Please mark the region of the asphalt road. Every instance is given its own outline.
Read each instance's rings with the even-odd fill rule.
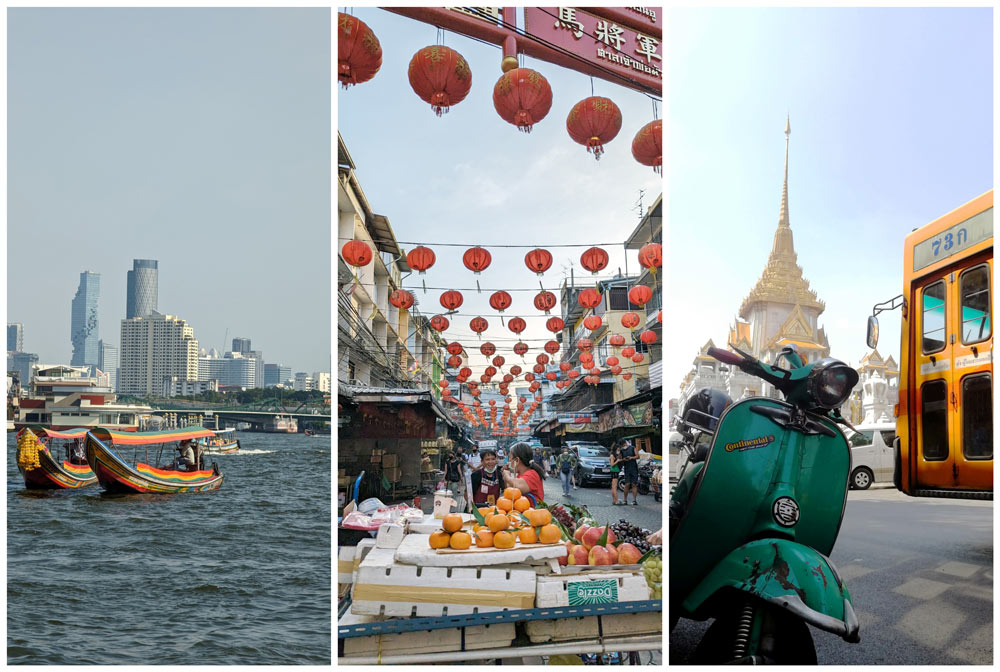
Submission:
[[[831,558],[851,592],[861,628],[861,643],[849,644],[829,633],[811,628],[820,664],[952,665],[957,664],[991,665],[993,661],[993,503],[970,500],[911,498],[890,489],[851,491],[841,532]],[[689,663],[689,657],[710,623],[681,620],[670,635],[668,663],[677,664]]]
[[[595,484],[572,490],[569,496],[563,496],[561,483],[558,478],[547,478],[544,483],[546,504],[563,503],[578,505],[585,504],[599,524],[614,523],[621,519],[625,519],[631,523],[650,530],[654,532],[662,527],[664,503],[655,501],[653,495],[639,495],[637,505],[612,506],[610,484],[604,485]],[[623,501],[623,497],[619,496],[619,502]],[[629,502],[633,499],[630,493]]]

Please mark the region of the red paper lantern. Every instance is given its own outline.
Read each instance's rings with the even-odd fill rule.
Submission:
[[[594,344],[592,340],[588,338],[580,338],[576,346],[582,351],[588,351],[592,349]]]
[[[497,367],[501,367],[504,364],[505,360],[503,356],[498,355],[492,359],[492,364]]]
[[[571,379],[574,379],[580,376],[580,371],[576,369],[571,369],[571,370],[567,372],[567,376]]]
[[[528,344],[521,342],[519,342],[514,345],[513,349],[514,353],[522,357],[528,352],[529,348]]]
[[[463,256],[463,262],[466,267],[478,274],[489,266],[492,260],[490,253],[482,247],[476,246],[466,251]]]
[[[581,255],[581,266],[595,274],[606,267],[609,262],[609,254],[601,248],[597,247],[591,247]]]
[[[619,365],[613,365],[615,366],[611,366],[611,372],[616,375],[620,374],[622,371],[622,367]]]
[[[432,45],[419,50],[410,61],[408,75],[410,85],[420,98],[431,105],[437,116],[441,116],[443,112],[447,112],[451,105],[457,104],[465,99],[471,88],[472,83],[470,66],[459,53],[443,45]]]
[[[496,404],[496,400],[492,399],[490,399],[489,402],[488,402],[491,407],[494,407]]]
[[[475,317],[470,322],[470,327],[475,333],[480,334],[488,328],[488,322],[485,318],[479,317]]]
[[[458,290],[450,290],[443,293],[440,298],[441,305],[448,311],[454,311],[463,304],[463,296]]]
[[[405,290],[397,289],[390,293],[389,299],[389,303],[401,310],[408,310],[414,303],[414,298],[412,294]]]
[[[521,374],[522,370],[522,368],[518,365],[513,365],[509,370],[511,375],[516,377],[517,376]]]
[[[584,351],[580,353],[579,358],[581,363],[588,366],[592,364],[594,357],[591,352]]]
[[[494,344],[490,342],[486,342],[481,345],[480,350],[484,356],[489,357],[493,355],[496,351]]]
[[[490,382],[490,376],[489,376],[484,373],[485,374],[481,374],[480,379],[483,384],[486,384]]]
[[[563,389],[565,382],[566,381],[558,381],[554,384],[556,384],[557,389]]]
[[[443,316],[439,315],[436,315],[430,319],[430,325],[435,331],[442,332],[447,329],[450,325],[449,320]]]
[[[584,99],[573,106],[567,118],[566,125],[568,133],[574,141],[587,147],[587,151],[594,154],[595,159],[599,159],[604,150],[603,145],[614,139],[621,129],[622,121],[621,111],[615,103],[608,98],[597,96],[593,96]]]
[[[641,307],[645,305],[652,297],[652,290],[648,287],[644,285],[636,285],[629,291],[628,296],[630,302]]]
[[[450,383],[446,380],[443,379],[438,382],[439,387],[444,388],[448,388]]]
[[[662,266],[662,246],[657,243],[650,243],[641,248],[638,255],[638,260],[641,266],[649,269],[653,273]]]
[[[373,78],[380,68],[382,60],[382,51],[377,37],[365,23],[353,16],[338,12],[338,79],[345,89],[352,85],[365,82]]]
[[[459,367],[462,362],[462,357],[458,355],[451,355],[447,361],[449,367],[454,368]]]
[[[422,246],[418,246],[409,252],[406,256],[407,264],[413,269],[422,274],[435,263],[436,257],[435,253],[429,248]]]
[[[554,340],[551,340],[546,342],[544,346],[544,350],[550,354],[554,354],[558,352],[560,348],[560,346],[558,342]]]
[[[621,325],[631,330],[638,326],[640,319],[639,315],[634,312],[629,312],[622,315],[621,320]]]
[[[631,380],[633,374],[631,372],[622,374],[622,378],[627,381],[627,380]]]
[[[525,68],[515,68],[503,74],[494,86],[493,99],[495,108],[502,119],[516,126],[523,132],[530,132],[534,123],[541,121],[549,112],[552,102],[552,93],[549,83],[539,72]]]
[[[562,361],[559,365],[560,370],[564,372],[565,372],[572,368],[572,367],[571,363],[567,361]]]
[[[532,393],[533,392],[537,391],[540,387],[540,383],[536,381],[530,384],[529,389]]]
[[[642,343],[649,344],[656,342],[657,338],[656,333],[650,330],[646,330],[640,333],[640,339]]]
[[[534,374],[529,372],[524,375],[524,378],[525,382],[529,382],[529,383],[535,380],[535,376]]]
[[[353,240],[346,243],[342,249],[342,256],[348,264],[357,268],[367,266],[373,260],[373,253],[371,247],[362,241]]]
[[[489,301],[490,306],[499,311],[502,312],[511,305],[512,301],[510,294],[508,292],[500,290],[493,293],[490,298]]]
[[[541,277],[544,272],[551,267],[553,260],[552,254],[546,250],[541,248],[536,248],[527,253],[525,257],[525,262],[527,267]]]
[[[471,369],[467,367],[463,367],[460,371],[460,376],[467,378],[471,376],[472,375],[472,371]]]
[[[546,379],[550,381],[555,381],[557,378],[557,373],[555,372],[547,372],[545,375]]]
[[[545,314],[549,314],[550,310],[557,304],[557,300],[554,294],[544,290],[535,296],[534,300],[534,304],[537,309],[545,312]]]
[[[526,323],[524,319],[519,317],[515,317],[508,321],[508,328],[517,335],[524,331],[526,327]]]
[[[564,322],[561,318],[557,317],[553,317],[548,319],[546,323],[546,328],[553,333],[557,333],[563,330],[564,326]]]
[[[633,156],[640,164],[653,167],[656,174],[661,174],[662,158],[662,120],[655,120],[643,126],[634,137],[631,148]]]
[[[541,374],[545,372],[545,366],[542,364],[538,363],[532,367],[535,374]]]
[[[635,354],[635,350],[633,346],[629,346],[622,349],[621,353],[623,357],[627,358],[631,358]]]
[[[644,358],[643,354],[639,353],[635,353],[631,358],[633,362],[637,364],[641,363],[644,359]]]
[[[514,380],[514,375],[508,373],[504,375],[503,380],[504,384],[508,384]]]
[[[549,356],[545,353],[541,353],[536,356],[536,363],[543,365],[547,364],[550,360]]]
[[[601,317],[596,315],[591,315],[584,319],[584,326],[591,331],[595,331],[601,328],[603,321]]]
[[[586,309],[592,309],[600,305],[602,298],[600,293],[597,289],[589,288],[581,291],[578,295],[578,302],[580,306]]]
[[[464,349],[462,345],[457,342],[453,342],[448,344],[446,349],[450,354],[454,355],[458,355],[462,353]]]
[[[484,373],[491,378],[498,372],[496,367],[492,366],[488,366],[485,370]]]
[[[625,345],[625,339],[623,335],[619,334],[613,334],[609,337],[608,341],[611,346],[616,348]]]

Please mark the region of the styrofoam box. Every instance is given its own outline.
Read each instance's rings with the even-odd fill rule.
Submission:
[[[501,611],[534,607],[537,574],[531,569],[502,569],[471,567],[423,567],[395,562],[393,549],[375,549],[370,551],[359,567],[352,591],[352,613],[379,616],[434,616]]]
[[[650,591],[643,574],[631,571],[612,571],[608,572],[593,572],[565,575],[554,575],[539,577],[536,586],[537,590],[536,607],[540,608],[569,606],[568,593],[568,585],[582,581],[587,582],[608,579],[615,579],[618,583],[618,594],[620,602],[650,599]]]
[[[461,649],[461,631],[456,628],[428,631],[419,631],[381,635],[377,635],[344,639],[344,657],[357,657],[378,655],[380,647],[383,655],[398,655],[457,651]],[[509,647],[515,638],[515,623],[501,623],[482,626],[473,626],[466,628],[465,641],[466,650]],[[375,616],[347,613],[340,619],[340,625],[348,625],[386,620]]]
[[[338,584],[342,585],[354,582],[352,576],[354,569],[354,560],[357,549],[353,546],[338,547]]]

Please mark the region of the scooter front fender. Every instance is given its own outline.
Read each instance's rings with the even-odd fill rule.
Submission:
[[[746,593],[792,613],[818,628],[837,634],[850,643],[860,641],[858,620],[851,603],[850,595],[829,558],[807,546],[786,539],[761,539],[749,543],[728,554],[682,602],[684,612],[695,614],[721,589],[734,589]]]

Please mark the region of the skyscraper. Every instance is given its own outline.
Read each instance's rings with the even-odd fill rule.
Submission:
[[[247,354],[251,352],[251,339],[241,337],[237,337],[232,340],[232,352],[236,353]]]
[[[111,389],[117,392],[117,384],[119,361],[119,352],[117,347],[106,343],[102,339],[99,343],[99,355],[98,368],[109,375]]]
[[[18,352],[22,351],[23,345],[23,325],[20,323],[7,323],[7,351],[11,351]]]
[[[98,310],[98,303],[100,288],[100,275],[89,271],[85,271],[80,274],[80,283],[76,294],[72,302],[71,327],[71,339],[73,350],[71,366],[98,365],[98,343],[99,337]]]
[[[158,260],[133,259],[133,269],[127,273],[127,296],[126,319],[130,319],[134,317],[147,317],[157,310],[158,284]]]
[[[179,317],[157,313],[147,317],[138,317],[122,320],[121,325],[119,391],[124,394],[146,395],[159,394],[165,377],[177,376],[181,380],[197,380],[199,372],[198,344],[192,327]]]

